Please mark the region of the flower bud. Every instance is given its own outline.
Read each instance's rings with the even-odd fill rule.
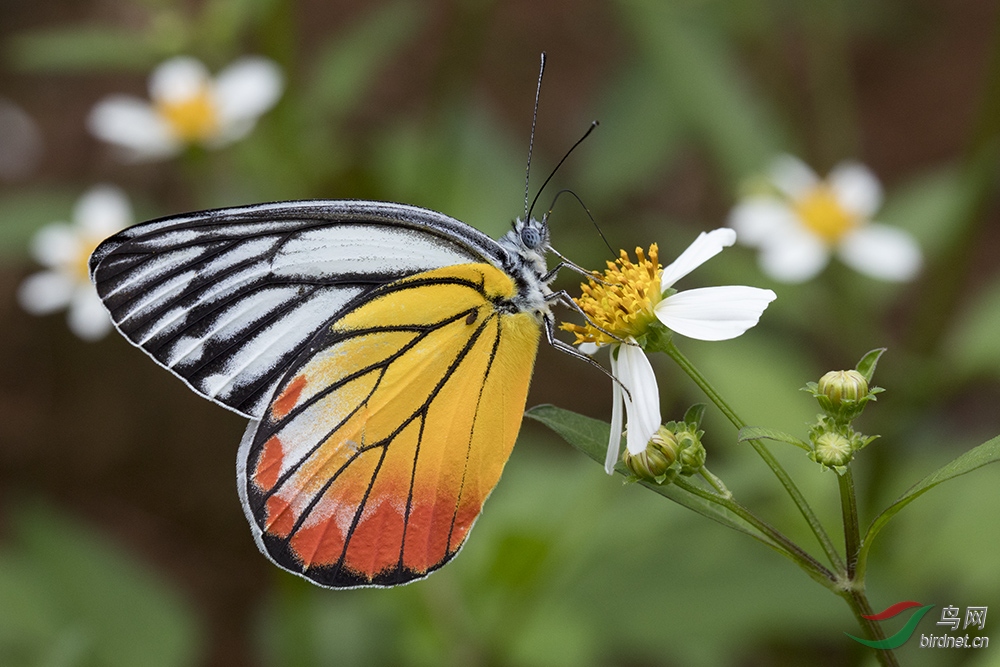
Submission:
[[[678,439],[672,431],[665,426],[661,425],[651,437],[649,447],[659,449],[672,465],[676,459],[679,448]]]
[[[866,376],[857,370],[827,372],[818,382],[808,382],[804,390],[813,395],[826,415],[834,420],[838,425],[846,426],[860,415],[868,402],[875,399],[875,395],[883,390],[878,387],[870,387]]]
[[[655,447],[647,446],[646,450],[634,455],[626,451],[623,457],[623,461],[628,470],[639,479],[655,481],[662,480],[670,468],[671,463],[661,450]]]
[[[679,447],[678,461],[680,465],[680,473],[684,475],[691,475],[697,472],[704,466],[706,459],[706,451],[700,440],[700,431],[681,430],[676,433],[676,437]]]
[[[639,479],[661,482],[677,474],[670,470],[677,458],[677,441],[672,433],[661,426],[652,436],[645,450],[634,455],[626,451],[623,457],[623,461],[628,470]]]
[[[853,454],[853,444],[850,438],[835,431],[825,431],[817,436],[814,441],[815,448],[812,457],[816,462],[828,467],[835,468],[844,466],[851,461]]]
[[[868,396],[869,388],[868,382],[862,374],[855,370],[831,371],[822,376],[818,383],[818,391],[830,399],[834,406],[838,407],[846,401],[855,403]]]

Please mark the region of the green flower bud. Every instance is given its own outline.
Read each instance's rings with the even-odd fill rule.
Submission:
[[[671,465],[676,461],[679,448],[678,440],[673,431],[672,431],[665,426],[661,425],[650,439],[649,448],[654,448],[660,451],[664,455]]]
[[[622,460],[631,473],[638,478],[656,482],[661,482],[667,478],[673,460],[667,454],[667,450],[657,447],[650,441],[646,448],[637,454],[633,454],[626,450]]]
[[[866,377],[857,370],[827,372],[818,382],[808,382],[804,390],[813,395],[826,415],[835,420],[838,425],[847,425],[861,414],[868,402],[875,399],[875,395],[883,390],[878,387],[870,387]]]
[[[706,452],[700,440],[702,432],[693,425],[689,425],[682,422],[670,422],[660,427],[653,435],[644,451],[636,455],[625,452],[623,462],[635,478],[655,481],[659,483],[670,482],[679,474],[690,476],[702,470],[706,459]]]
[[[838,407],[846,401],[855,403],[867,397],[869,392],[868,382],[862,374],[855,370],[831,371],[822,376],[818,383],[818,391],[830,399],[833,406]]]
[[[675,434],[679,447],[678,461],[680,465],[680,473],[688,476],[697,472],[704,466],[706,459],[706,451],[700,440],[701,431],[685,430],[679,431]]]
[[[843,467],[852,460],[853,453],[853,444],[851,438],[835,431],[825,431],[817,436],[814,441],[815,448],[812,457],[816,462],[828,467],[835,468]]]

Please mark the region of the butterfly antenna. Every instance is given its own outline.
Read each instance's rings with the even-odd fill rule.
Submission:
[[[540,67],[536,89],[529,142],[528,153],[526,168],[525,191],[525,221],[529,220],[529,195],[530,169],[532,157],[533,142],[536,126],[538,111],[540,92],[546,61],[546,53],[543,51],[540,58]]]
[[[564,189],[557,192],[553,199],[552,203],[545,216],[547,218],[552,212],[559,197],[564,194],[569,194],[579,203],[595,227],[602,239],[613,255],[615,255],[615,251],[607,239],[599,225],[590,211],[579,195],[569,189]]]
[[[562,158],[543,183],[531,204],[527,209],[525,219],[529,219],[532,211],[540,195],[562,165],[572,153],[591,133],[600,123],[594,119],[590,126],[580,139],[578,139]]]

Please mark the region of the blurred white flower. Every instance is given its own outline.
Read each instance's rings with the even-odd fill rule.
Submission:
[[[180,56],[164,62],[153,71],[149,80],[150,102],[128,95],[112,95],[99,102],[88,116],[88,127],[95,136],[124,149],[128,157],[135,160],[150,160],[170,157],[195,144],[215,148],[229,144],[247,135],[253,128],[258,118],[276,104],[283,90],[283,74],[275,62],[261,57],[244,57],[227,66],[213,79],[204,64],[192,57]]]
[[[80,198],[74,208],[72,224],[60,222],[43,227],[35,235],[31,248],[33,256],[48,269],[30,276],[23,281],[18,290],[18,299],[24,310],[37,315],[48,314],[68,307],[68,326],[78,336],[87,341],[99,340],[113,328],[110,318],[89,278],[88,261],[91,254],[101,241],[132,223],[131,206],[125,194],[117,187],[102,184],[91,189]]]
[[[922,253],[915,239],[905,230],[871,221],[882,202],[882,186],[870,169],[857,162],[845,162],[836,166],[825,179],[820,179],[813,170],[797,158],[786,155],[775,160],[769,172],[770,179],[779,194],[749,196],[736,205],[730,213],[729,223],[737,231],[740,242],[760,250],[758,259],[762,270],[775,280],[791,283],[804,282],[818,275],[828,264],[831,253],[836,253],[840,260],[858,272],[880,280],[902,282],[914,279],[922,265]]]
[[[610,345],[612,374],[619,381],[614,384],[611,430],[605,468],[610,475],[618,458],[623,420],[626,424],[626,445],[630,454],[636,455],[644,451],[650,439],[660,425],[659,396],[655,376],[648,358],[636,341],[649,333],[649,327],[657,321],[672,331],[698,340],[715,341],[735,338],[757,324],[764,310],[777,297],[773,291],[746,286],[719,286],[677,291],[672,287],[676,282],[735,242],[736,234],[732,229],[722,228],[701,235],[666,268],[659,267],[657,244],[651,245],[648,259],[640,247],[636,249],[637,262],[632,263],[624,249],[616,263],[610,262],[600,281],[592,280],[581,286],[583,294],[576,302],[590,320],[583,326],[565,322],[560,328],[574,333],[581,351],[591,355],[601,346]]]

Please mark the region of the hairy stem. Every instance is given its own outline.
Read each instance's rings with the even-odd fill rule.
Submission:
[[[761,440],[750,440],[749,443],[772,471],[796,505],[820,544],[828,559],[835,569],[844,569],[844,563],[829,536],[806,499],[785,470]],[[663,346],[664,350],[701,389],[706,395],[722,412],[737,429],[742,429],[747,425],[734,411],[708,381],[670,340]]]

